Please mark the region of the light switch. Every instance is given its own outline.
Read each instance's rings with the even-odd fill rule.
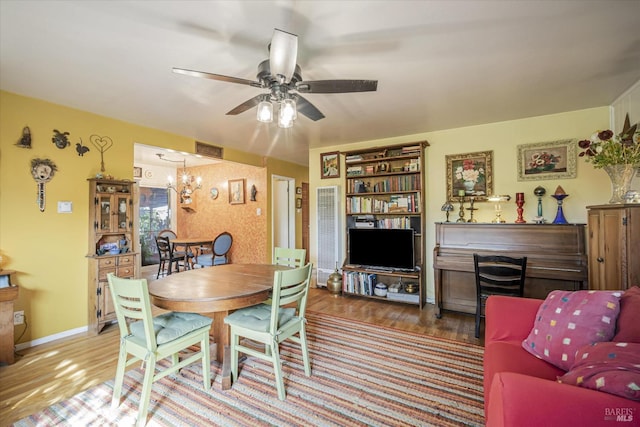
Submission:
[[[70,201],[58,201],[58,213],[72,213],[72,202]]]
[[[261,214],[261,208],[257,208],[256,211],[257,216],[260,216]]]

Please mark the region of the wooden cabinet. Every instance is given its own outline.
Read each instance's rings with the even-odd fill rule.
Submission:
[[[133,199],[136,188],[134,182],[128,181],[93,179],[89,179],[90,186],[89,195],[90,200],[89,227],[89,296],[88,306],[89,326],[89,331],[95,334],[99,333],[105,325],[115,320],[115,314],[107,281],[107,273],[114,273],[120,277],[133,278],[139,277],[139,254],[136,250],[137,246],[133,238],[133,226],[134,222]]]
[[[428,145],[427,141],[400,145],[371,148],[346,152],[345,192],[347,251],[346,263],[343,267],[343,293],[353,295],[401,302],[423,306],[426,300],[426,289],[423,272],[425,248],[424,184],[424,150]],[[377,266],[365,266],[352,264],[349,249],[349,228],[413,229],[415,266],[409,271],[391,268],[371,268]],[[403,285],[398,292],[388,292],[385,297],[372,295],[372,287],[367,282],[371,277],[387,285],[391,290],[392,285]],[[408,283],[417,285],[417,292],[409,294],[403,291]],[[385,247],[385,242],[380,242],[381,251],[394,249]]]
[[[14,301],[18,298],[19,292],[19,287],[11,283],[11,275],[16,272],[12,270],[0,270],[0,366],[4,364],[9,365],[15,363],[14,354],[14,313],[13,315]]]
[[[588,206],[589,288],[596,290],[623,290],[640,283],[640,220],[640,204],[610,204],[606,205]]]

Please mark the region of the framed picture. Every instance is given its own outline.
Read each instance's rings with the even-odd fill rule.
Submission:
[[[140,167],[134,167],[133,170],[133,177],[136,178],[142,178],[142,168]]]
[[[228,180],[229,198],[229,204],[245,204],[245,179],[237,179],[235,180]]]
[[[340,165],[339,152],[331,152],[327,153],[321,153],[321,179],[330,178],[340,178]]]
[[[572,140],[560,140],[549,142],[518,145],[518,181],[553,179],[567,179],[576,177],[576,143]]]
[[[302,187],[296,187],[296,194],[302,194]]]
[[[492,174],[493,152],[491,151],[446,155],[447,191],[447,196],[448,200],[454,200],[458,197],[473,197],[477,201],[487,200],[485,199],[493,193],[493,178]]]
[[[302,207],[302,199],[300,198],[296,198],[296,208],[299,209]]]

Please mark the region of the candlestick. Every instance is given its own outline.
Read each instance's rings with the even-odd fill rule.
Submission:
[[[459,216],[459,217],[456,222],[462,222],[462,223],[466,222],[464,216],[464,197],[460,197]],[[465,191],[463,190],[459,190],[463,192]]]
[[[474,215],[474,211],[477,210],[478,210],[478,208],[474,208],[475,197],[470,197],[470,207],[466,209],[470,212],[470,219],[466,222],[471,223],[475,223],[478,221],[473,217]]]
[[[517,217],[515,223],[526,223],[526,222],[523,218],[523,204],[525,203],[524,198],[524,193],[516,193]]]
[[[466,194],[465,190],[458,190],[458,196],[460,197],[464,197]]]

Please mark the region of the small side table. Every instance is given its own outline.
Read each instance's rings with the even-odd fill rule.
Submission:
[[[0,286],[5,286],[0,288],[0,364],[14,364],[14,337],[13,308],[14,300],[17,299],[19,292],[19,286],[11,284],[11,274],[16,272],[12,270],[0,270]]]

